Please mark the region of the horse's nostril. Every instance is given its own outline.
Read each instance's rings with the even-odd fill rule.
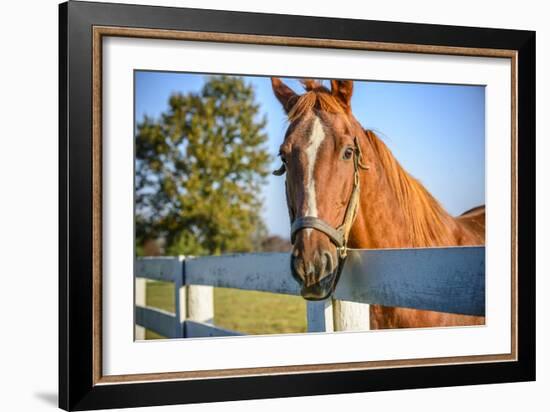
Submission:
[[[303,276],[303,271],[302,269],[303,267],[302,262],[303,264],[302,260],[294,256],[292,256],[291,261],[292,268],[295,273],[301,277]]]
[[[315,271],[314,265],[310,262],[306,262],[304,259],[293,256],[291,258],[291,263],[293,274],[298,280],[307,285],[314,283]]]
[[[332,273],[334,270],[334,264],[332,256],[329,252],[324,252],[323,255],[323,260],[325,271],[325,272],[327,275]]]

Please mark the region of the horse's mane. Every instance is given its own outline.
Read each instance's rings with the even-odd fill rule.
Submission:
[[[374,150],[377,155],[386,175],[388,183],[396,197],[398,203],[403,209],[407,225],[411,228],[410,239],[414,247],[451,245],[452,241],[449,231],[454,220],[420,182],[405,171],[385,144],[371,130],[365,130],[366,135]]]

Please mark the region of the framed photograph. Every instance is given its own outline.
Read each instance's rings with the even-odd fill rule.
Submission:
[[[526,381],[535,379],[535,32],[524,31],[82,2],[60,4],[60,382],[60,408],[78,410]]]

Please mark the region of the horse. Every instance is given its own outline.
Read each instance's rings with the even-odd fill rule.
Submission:
[[[285,187],[288,210],[291,223],[291,273],[300,286],[300,294],[307,300],[323,300],[332,295],[343,267],[348,248],[369,249],[481,245],[485,244],[485,206],[479,206],[457,217],[451,216],[420,182],[409,174],[399,163],[385,144],[373,131],[364,129],[352,113],[353,80],[330,80],[330,89],[314,79],[301,80],[305,92],[299,95],[279,78],[271,77],[272,89],[288,117],[288,126],[278,154],[282,162],[281,167],[272,173],[279,176],[286,173]],[[484,317],[462,315],[372,304],[370,308],[370,329],[446,326],[478,325],[486,323]]]

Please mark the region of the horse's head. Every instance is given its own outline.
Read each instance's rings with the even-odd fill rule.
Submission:
[[[359,169],[364,168],[357,138],[363,133],[359,123],[352,117],[350,104],[353,88],[353,81],[331,80],[331,91],[312,80],[303,81],[306,92],[299,96],[278,78],[272,78],[273,91],[288,115],[289,126],[279,152],[283,165],[274,174],[279,175],[286,172],[286,192],[290,218],[292,223],[291,238],[293,245],[291,260],[291,269],[293,276],[300,284],[302,297],[309,300],[319,300],[330,296],[335,287],[345,259],[347,239],[357,210],[359,190]]]

